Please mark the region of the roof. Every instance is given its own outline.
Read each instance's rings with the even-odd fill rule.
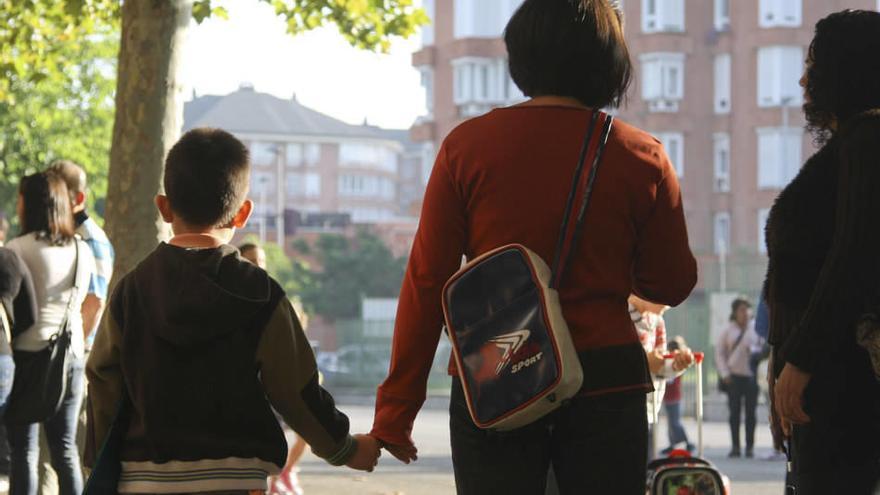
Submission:
[[[184,105],[184,131],[197,127],[218,127],[233,133],[328,137],[359,138],[395,140],[383,130],[367,125],[352,125],[326,115],[300,104],[295,98],[283,99],[264,93],[257,92],[251,86],[242,86],[239,90],[224,96],[208,95],[195,98]]]

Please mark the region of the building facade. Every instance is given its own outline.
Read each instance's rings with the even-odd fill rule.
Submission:
[[[244,86],[229,95],[197,97],[185,104],[185,129],[204,126],[223,128],[233,133],[249,146],[252,161],[251,198],[256,204],[251,228],[270,232],[269,238],[275,239],[279,231],[293,232],[298,225],[315,228],[329,222],[335,227],[342,223],[370,224],[401,221],[411,206],[401,201],[401,175],[411,182],[414,168],[420,173],[421,163],[412,161],[413,146],[405,132],[386,130],[367,125],[350,125],[303,106],[294,98],[287,100],[255,91],[253,87]]]
[[[635,77],[624,106],[616,112],[623,120],[649,131],[662,141],[677,170],[683,187],[684,203],[693,250],[699,259],[701,278],[696,293],[736,291],[754,294],[760,289],[766,267],[763,228],[775,197],[815,149],[811,138],[804,130],[802,89],[798,85],[815,23],[827,14],[847,8],[878,9],[878,0],[624,0],[625,31],[635,69]],[[434,22],[423,34],[424,47],[412,57],[414,65],[422,72],[429,112],[412,129],[412,138],[422,144],[426,168],[442,138],[463,119],[523,99],[507,74],[504,45],[500,37],[507,20],[521,2],[514,0],[426,0],[426,7]]]

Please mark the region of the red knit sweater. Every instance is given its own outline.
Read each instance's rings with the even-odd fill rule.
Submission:
[[[589,121],[590,110],[556,106],[519,106],[495,110],[461,125],[450,134],[441,147],[427,188],[420,222],[400,296],[389,377],[378,389],[373,435],[391,444],[408,445],[414,419],[425,399],[427,378],[442,330],[441,288],[460,267],[463,255],[470,259],[507,243],[523,243],[550,264],[581,144]],[[696,263],[690,251],[676,173],[660,143],[647,133],[616,120],[606,151],[584,226],[584,233],[560,286],[560,300],[585,370],[584,394],[651,389],[643,352],[628,313],[627,297],[634,292],[651,301],[675,306],[686,299],[696,282]]]

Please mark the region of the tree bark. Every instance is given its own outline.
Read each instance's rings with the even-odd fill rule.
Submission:
[[[178,77],[180,51],[191,16],[192,0],[137,0],[123,2],[115,117],[110,157],[106,214],[106,229],[115,249],[114,283],[154,249],[159,241],[167,239],[168,230],[154,205],[154,196],[161,192],[165,154],[179,137],[182,121],[182,103]]]

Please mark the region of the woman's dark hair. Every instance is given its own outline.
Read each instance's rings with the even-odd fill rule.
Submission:
[[[806,99],[804,107],[809,129],[821,144],[830,138],[835,122],[839,125],[858,114],[874,108],[880,108],[880,13],[862,10],[847,10],[829,15],[817,23],[814,37],[808,51],[806,74]]]
[[[731,312],[729,320],[734,322],[736,319],[736,315],[738,311],[741,307],[751,308],[752,306],[750,302],[744,297],[741,297],[734,300],[731,305]]]
[[[554,95],[574,98],[589,107],[600,108],[619,105],[632,79],[632,64],[623,33],[622,13],[617,0],[525,0],[508,23],[504,35],[508,53],[511,78],[525,95],[531,97]]]
[[[20,219],[22,235],[35,233],[37,238],[53,245],[65,245],[73,239],[75,232],[74,220],[71,211],[69,195],[66,184],[63,178],[54,172],[47,171],[24,177],[19,183],[19,193],[23,202],[22,218]]]

